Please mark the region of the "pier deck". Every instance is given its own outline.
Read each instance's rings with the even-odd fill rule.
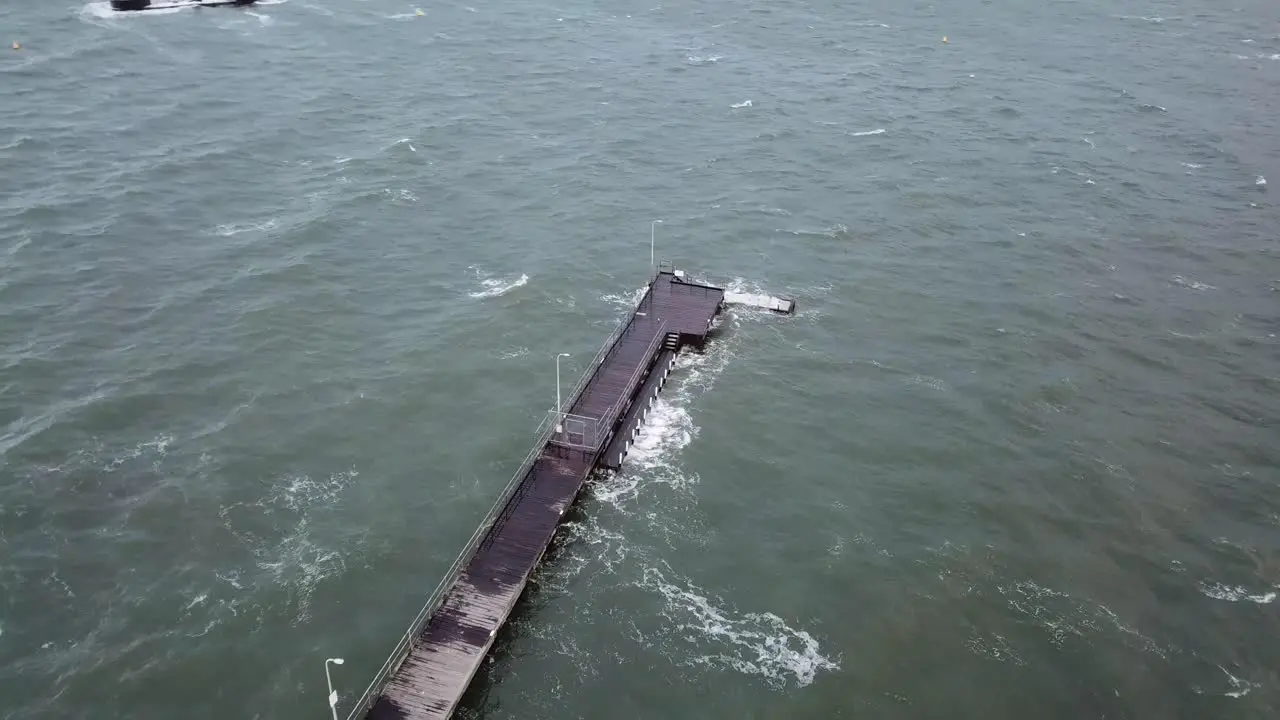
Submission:
[[[612,335],[565,402],[565,408],[550,412],[539,442],[491,513],[350,715],[353,720],[366,713],[369,720],[444,719],[452,714],[549,544],[561,520],[595,466],[619,468],[647,409],[672,367],[675,354],[685,345],[701,346],[724,303],[724,289],[687,282],[679,272],[665,270],[657,273],[637,307]]]

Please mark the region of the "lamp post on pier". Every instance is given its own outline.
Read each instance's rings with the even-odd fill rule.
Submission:
[[[563,417],[560,377],[560,358],[571,356],[567,353],[558,353],[556,357],[556,377],[557,401],[555,410],[556,414],[556,433],[558,434],[563,432],[561,421]]]
[[[651,269],[656,269],[655,250],[655,243],[656,225],[662,223],[662,220],[653,220],[651,223]]]
[[[336,706],[338,698],[337,692],[333,688],[330,675],[329,664],[342,665],[345,659],[339,658],[327,658],[324,665],[327,684],[329,692],[328,699],[332,714],[333,720],[337,720]]]

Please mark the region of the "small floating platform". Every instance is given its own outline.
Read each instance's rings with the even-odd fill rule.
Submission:
[[[192,7],[214,7],[227,6],[234,7],[253,5],[258,0],[195,0],[163,1],[155,4],[150,0],[110,0],[110,7],[116,11],[139,11],[173,9]]]

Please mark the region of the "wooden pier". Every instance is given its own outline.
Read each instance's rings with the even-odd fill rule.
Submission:
[[[687,280],[682,272],[661,266],[634,311],[618,325],[561,407],[547,413],[536,445],[351,713],[350,720],[444,719],[451,715],[523,591],[559,525],[594,468],[619,468],[680,349],[688,345],[701,347],[725,301],[724,289]]]

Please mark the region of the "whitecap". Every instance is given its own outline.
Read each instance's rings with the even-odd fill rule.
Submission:
[[[512,290],[526,285],[529,279],[528,275],[523,273],[517,278],[484,277],[478,269],[476,272],[483,289],[467,293],[470,297],[480,299],[496,297],[504,295]]]
[[[216,227],[214,231],[216,234],[224,237],[229,237],[248,232],[263,232],[277,228],[278,222],[274,217],[265,221],[254,223],[233,223],[221,224]]]
[[[1219,289],[1215,286],[1209,285],[1198,281],[1186,279],[1179,275],[1174,275],[1171,279],[1173,283],[1181,286],[1200,291],[1209,290],[1214,290]]]
[[[873,130],[857,132],[852,132],[846,133],[852,137],[859,137],[879,135],[885,133],[886,129],[882,128],[878,128]]]
[[[752,107],[752,100],[748,99],[739,103],[735,103],[730,105],[731,108],[735,109]]]
[[[1260,685],[1236,677],[1220,665],[1218,667],[1226,674],[1233,689],[1224,693],[1224,696],[1235,698],[1239,698],[1248,694],[1253,687],[1257,687]]]
[[[298,474],[286,475],[272,487],[272,493],[268,498],[268,502],[295,512],[302,512],[314,506],[323,506],[332,504],[337,498],[359,475],[358,471],[352,469],[346,471],[331,473],[326,478],[314,479],[309,474]]]
[[[839,670],[838,660],[822,654],[819,642],[805,630],[792,628],[778,615],[768,612],[739,612],[725,605],[722,600],[708,596],[702,589],[680,577],[672,583],[659,568],[645,567],[640,586],[661,595],[666,602],[662,614],[670,623],[664,631],[671,645],[680,644],[689,646],[671,659],[679,663],[701,665],[764,677],[771,685],[804,687],[812,683],[821,670]]]
[[[1264,187],[1267,185],[1267,181],[1265,177],[1261,175],[1257,176],[1255,181],[1255,185],[1260,187]]]
[[[1256,593],[1251,593],[1245,588],[1241,586],[1229,586],[1218,583],[1211,584],[1202,582],[1199,586],[1200,592],[1210,598],[1232,602],[1248,601],[1258,604],[1268,604],[1274,601],[1278,595],[1275,591]]]
[[[647,286],[643,286],[634,290],[628,295],[613,293],[603,295],[601,298],[605,302],[623,307],[629,310],[635,309],[647,291]]]

